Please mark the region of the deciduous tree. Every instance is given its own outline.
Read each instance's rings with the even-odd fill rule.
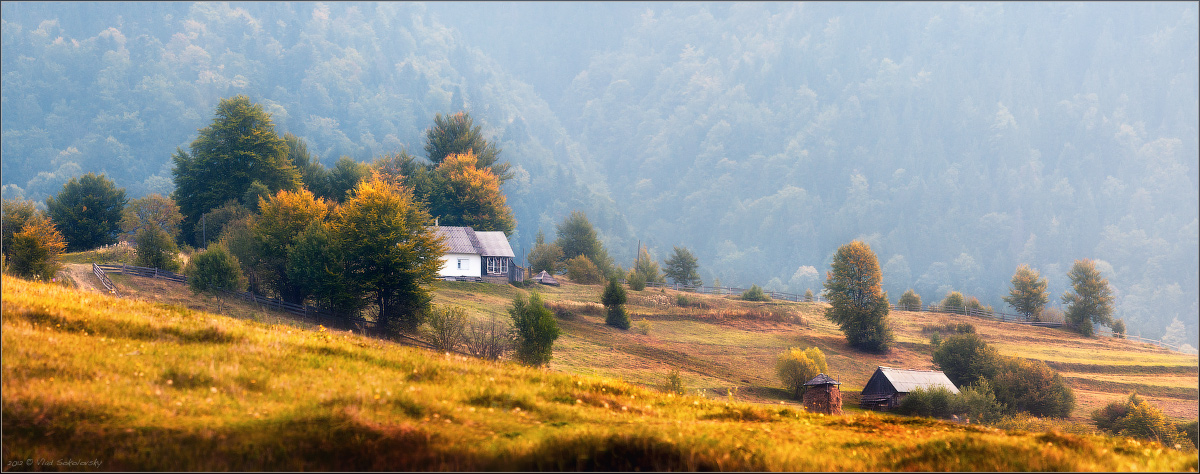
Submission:
[[[1114,298],[1108,282],[1096,268],[1094,261],[1089,259],[1076,260],[1068,275],[1072,284],[1073,290],[1065,292],[1062,296],[1062,302],[1067,305],[1065,316],[1067,324],[1083,335],[1090,336],[1094,333],[1093,324],[1108,326],[1113,324],[1112,315],[1114,308]]]
[[[11,251],[13,243],[13,236],[18,232],[22,230],[26,223],[36,214],[40,213],[32,201],[22,200],[5,199],[2,204],[3,208],[2,213],[3,215],[1,224],[3,237],[0,240],[3,251],[3,255],[7,258],[11,257]]]
[[[596,231],[588,220],[586,214],[581,211],[574,211],[556,227],[557,238],[556,242],[563,251],[563,258],[570,259],[583,255],[603,272],[607,275],[611,262],[603,245],[598,239]]]
[[[24,278],[38,278],[49,280],[54,277],[61,268],[59,258],[67,246],[66,240],[57,230],[52,222],[43,214],[39,212],[33,214],[13,236],[8,250],[8,271],[17,276]]]
[[[160,230],[172,240],[179,236],[179,225],[183,218],[179,211],[179,207],[169,198],[155,193],[142,198],[130,200],[123,210],[120,225],[121,231],[130,236],[135,236],[144,229],[154,228]]]
[[[332,221],[332,232],[344,254],[347,285],[357,294],[366,296],[378,309],[377,323],[383,329],[413,332],[419,326],[432,298],[427,287],[435,280],[441,265],[440,258],[445,251],[445,245],[431,228],[433,221],[422,205],[414,201],[410,191],[398,184],[376,175],[359,183]]]
[[[643,246],[639,250],[638,256],[635,262],[634,268],[634,272],[638,273],[641,277],[643,282],[652,283],[662,283],[664,278],[660,271],[659,265],[651,256],[647,247]]]
[[[515,220],[503,194],[500,189],[500,181],[490,169],[477,167],[477,158],[471,151],[447,155],[434,171],[436,190],[431,200],[432,214],[439,217],[442,223],[450,225],[471,227],[478,231],[500,231],[508,235],[515,229]]]
[[[270,114],[243,94],[230,98],[221,100],[210,125],[200,130],[198,138],[191,143],[191,153],[178,149],[173,157],[174,167],[172,171],[176,188],[172,195],[184,217],[182,228],[185,235],[190,235],[203,214],[229,200],[240,200],[256,180],[262,183],[271,194],[279,190],[295,190],[301,186],[300,174],[289,158],[287,143],[276,134]]]
[[[224,291],[239,291],[245,288],[246,281],[240,269],[240,264],[235,256],[221,243],[215,243],[202,252],[192,257],[184,271],[188,278],[189,288],[196,293],[206,293],[217,297],[219,302]]]
[[[840,326],[849,344],[859,349],[878,352],[887,351],[894,338],[892,331],[888,324],[889,303],[886,292],[881,289],[882,278],[877,259],[874,253],[865,242],[854,241],[840,247],[834,256],[831,270],[824,285],[830,305],[825,316]]]
[[[999,358],[997,351],[989,346],[979,335],[972,332],[951,335],[941,342],[934,351],[932,355],[932,362],[957,386],[965,386],[976,383],[980,380],[990,378],[995,375]]]
[[[98,176],[93,173],[89,173],[79,178],[70,178],[58,195],[47,198],[46,202],[48,216],[66,240],[68,251],[81,251],[116,242],[123,210],[128,201],[123,188],[117,188],[115,184],[103,174]]]
[[[519,295],[514,298],[512,305],[508,311],[513,322],[514,337],[516,345],[515,358],[523,364],[534,366],[540,366],[548,363],[552,356],[553,344],[560,334],[559,329],[552,313],[545,305],[541,297],[536,291],[529,295],[528,300]]]
[[[527,256],[531,271],[536,274],[542,271],[546,271],[551,274],[556,274],[562,272],[564,268],[563,262],[563,250],[555,243],[546,243],[543,232],[539,228],[534,247]]]
[[[135,265],[172,271],[178,271],[180,267],[178,258],[179,250],[174,238],[158,226],[148,226],[138,230],[134,240],[136,245],[137,253]]]
[[[797,400],[801,399],[805,390],[804,384],[819,374],[829,372],[825,356],[818,347],[811,347],[804,349],[794,347],[778,355],[776,363],[776,372],[784,386]]]
[[[328,211],[328,207],[323,199],[318,199],[309,190],[301,189],[296,192],[281,190],[269,199],[260,200],[260,213],[253,226],[253,230],[258,258],[257,264],[261,266],[260,274],[266,287],[274,292],[286,302],[300,304],[305,297],[287,273],[288,255],[298,236],[313,223],[324,219]]]
[[[898,307],[906,311],[921,311],[922,305],[920,295],[910,288],[901,297],[897,304]]]
[[[1017,269],[1011,280],[1010,294],[1002,299],[1027,319],[1032,319],[1038,315],[1048,302],[1047,283],[1046,278],[1041,278],[1039,273],[1025,264],[1021,264]]]

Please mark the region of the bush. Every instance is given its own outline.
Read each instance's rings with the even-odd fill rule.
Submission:
[[[137,248],[137,254],[135,265],[172,271],[178,271],[181,265],[178,260],[179,250],[173,238],[165,231],[157,227],[147,227],[138,231],[135,237]]]
[[[604,281],[604,276],[598,267],[589,259],[586,256],[580,255],[567,261],[567,274],[571,281],[580,284],[598,284]]]
[[[686,390],[682,378],[678,369],[673,369],[667,376],[663,388],[664,392],[671,393],[678,395],[683,395]]]
[[[1073,409],[1075,401],[1073,391],[1066,385],[1061,376],[1042,361],[1008,357],[1002,357],[997,367],[996,374],[990,381],[995,391],[997,400],[1014,410],[1023,411],[1036,416],[1045,416],[1063,418],[1068,417]]]
[[[920,296],[913,290],[909,289],[902,295],[897,304],[900,309],[907,311],[920,311],[922,304]]]
[[[241,271],[239,261],[223,244],[217,243],[208,246],[206,250],[192,257],[184,271],[188,278],[188,286],[195,293],[206,293],[217,297],[219,306],[221,302],[221,294],[226,291],[239,291],[246,287],[246,280]]]
[[[976,334],[969,333],[949,336],[939,344],[932,355],[932,361],[957,387],[976,383],[981,379],[989,378],[995,375],[997,369],[998,353]]]
[[[539,366],[548,363],[551,358],[553,343],[561,333],[550,310],[546,308],[541,297],[538,293],[532,292],[527,301],[519,295],[513,300],[512,307],[508,310],[513,322],[513,328],[516,351],[515,357],[519,362],[533,366]]]
[[[1124,401],[1114,402],[1092,412],[1091,417],[1099,429],[1114,434],[1124,436],[1157,441],[1166,446],[1190,449],[1195,447],[1195,422],[1191,423],[1192,433],[1186,432],[1187,426],[1181,426],[1170,422],[1158,408],[1141,398],[1134,392]]]
[[[932,347],[936,350],[940,345],[942,341],[941,334],[937,332],[935,332],[930,335],[929,342]]]
[[[935,387],[930,389],[922,388],[916,388],[903,397],[900,404],[895,411],[900,414],[915,416],[942,418],[948,418],[953,415],[953,411],[956,395],[945,387]]]
[[[26,221],[21,229],[14,233],[10,247],[5,249],[8,255],[7,270],[18,277],[47,280],[51,280],[61,268],[59,258],[67,246],[67,242],[50,220],[43,213],[36,213]]]
[[[794,347],[778,355],[776,366],[776,372],[784,386],[797,400],[801,399],[805,390],[804,384],[819,374],[827,372],[828,368],[824,354],[817,347],[802,349]]]
[[[993,311],[992,307],[982,305],[976,297],[972,296],[967,298],[964,305],[966,309],[972,311],[976,313],[982,313],[990,315]]]
[[[1125,338],[1126,328],[1125,324],[1122,319],[1116,319],[1111,327],[1112,333],[1112,337],[1124,339]]]
[[[941,311],[963,313],[965,310],[965,303],[963,295],[959,292],[955,291],[950,291],[944,298],[941,304]]]
[[[467,315],[465,310],[459,307],[432,306],[424,322],[421,326],[421,333],[437,351],[453,351],[466,340]]]
[[[616,278],[612,278],[606,286],[601,298],[601,300],[607,311],[606,320],[606,324],[626,331],[630,326],[630,319],[623,306],[627,299],[626,293],[624,289],[619,283]]]
[[[486,322],[475,322],[467,326],[465,338],[465,345],[468,352],[474,356],[489,360],[497,360],[505,354],[511,347],[509,336],[511,328],[493,314]]]
[[[652,324],[648,321],[641,319],[634,326],[634,331],[640,334],[645,335],[649,335],[652,328]]]
[[[646,286],[646,279],[640,273],[635,270],[630,271],[626,279],[629,289],[633,291],[643,291]]]
[[[1043,308],[1035,317],[1033,320],[1043,322],[1050,322],[1065,323],[1065,316],[1062,310],[1055,308]]]
[[[771,300],[758,285],[753,285],[750,289],[743,292],[742,299],[748,301],[752,301],[767,302]]]
[[[814,297],[813,293],[811,289],[806,289],[806,291],[804,295],[804,301],[807,302],[813,302],[814,298]]]
[[[994,391],[985,378],[976,384],[963,389],[953,402],[951,411],[956,414],[965,415],[966,419],[984,423],[991,423],[998,420],[1008,412],[1006,405],[997,401]]]

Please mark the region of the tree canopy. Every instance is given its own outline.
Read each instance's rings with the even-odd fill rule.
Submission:
[[[1014,308],[1018,313],[1029,319],[1036,317],[1046,305],[1049,300],[1047,292],[1047,280],[1041,277],[1038,272],[1023,263],[1017,269],[1011,280],[1010,294],[1002,299]]]
[[[477,167],[482,168],[489,168],[501,182],[511,179],[510,164],[499,161],[500,149],[483,137],[480,126],[476,126],[470,114],[464,111],[449,115],[435,114],[434,124],[426,133],[425,151],[430,162],[436,165],[441,164],[449,155],[472,153],[477,157]]]
[[[253,104],[245,94],[220,100],[210,125],[199,130],[199,135],[190,145],[191,154],[178,148],[173,158],[174,166],[172,171],[176,188],[172,195],[184,217],[183,228],[184,235],[192,235],[195,226],[203,214],[231,200],[241,200],[256,181],[264,186],[269,194],[282,190],[295,190],[301,186],[301,176],[289,158],[287,142],[276,134],[271,117],[260,104]]]
[[[826,317],[840,326],[849,344],[859,349],[878,352],[887,351],[894,338],[892,331],[888,324],[889,303],[886,292],[881,289],[882,276],[874,253],[867,244],[861,241],[854,241],[840,247],[835,254],[824,285],[830,306],[826,311]]]
[[[1062,296],[1062,302],[1067,305],[1065,316],[1066,322],[1077,331],[1086,336],[1092,336],[1094,324],[1109,326],[1113,324],[1112,315],[1114,308],[1114,297],[1107,281],[1096,267],[1095,261],[1088,259],[1076,260],[1068,274],[1073,290],[1065,292]]]
[[[563,258],[569,260],[581,255],[585,256],[589,260],[605,274],[611,265],[611,261],[603,245],[597,237],[597,233],[584,212],[576,210],[556,226],[557,237],[556,242],[563,252]]]
[[[102,174],[98,176],[93,173],[89,173],[81,177],[70,179],[58,195],[47,198],[46,202],[48,216],[67,241],[67,251],[81,251],[117,242],[123,210],[128,201],[123,188],[117,188],[114,182]]]
[[[685,247],[674,246],[672,255],[664,261],[664,272],[674,283],[689,286],[700,286],[702,282],[698,272],[699,266],[697,258]]]

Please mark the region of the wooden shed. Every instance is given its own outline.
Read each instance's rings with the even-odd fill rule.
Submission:
[[[807,388],[802,398],[805,409],[810,412],[837,415],[842,414],[842,398],[840,392],[840,383],[824,374],[820,374],[804,384]]]
[[[898,406],[905,395],[916,388],[930,389],[940,387],[944,388],[957,395],[959,391],[943,372],[930,370],[908,370],[879,366],[862,390],[860,407],[881,410],[886,410]]]
[[[546,271],[544,270],[537,275],[532,278],[539,283],[546,285],[555,286],[559,286],[559,282],[551,275]]]

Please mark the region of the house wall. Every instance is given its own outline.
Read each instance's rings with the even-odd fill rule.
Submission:
[[[438,275],[443,277],[448,276],[477,277],[482,276],[481,265],[481,257],[476,254],[462,254],[446,253],[441,258],[441,268]],[[460,259],[462,262],[461,269],[459,263]]]

